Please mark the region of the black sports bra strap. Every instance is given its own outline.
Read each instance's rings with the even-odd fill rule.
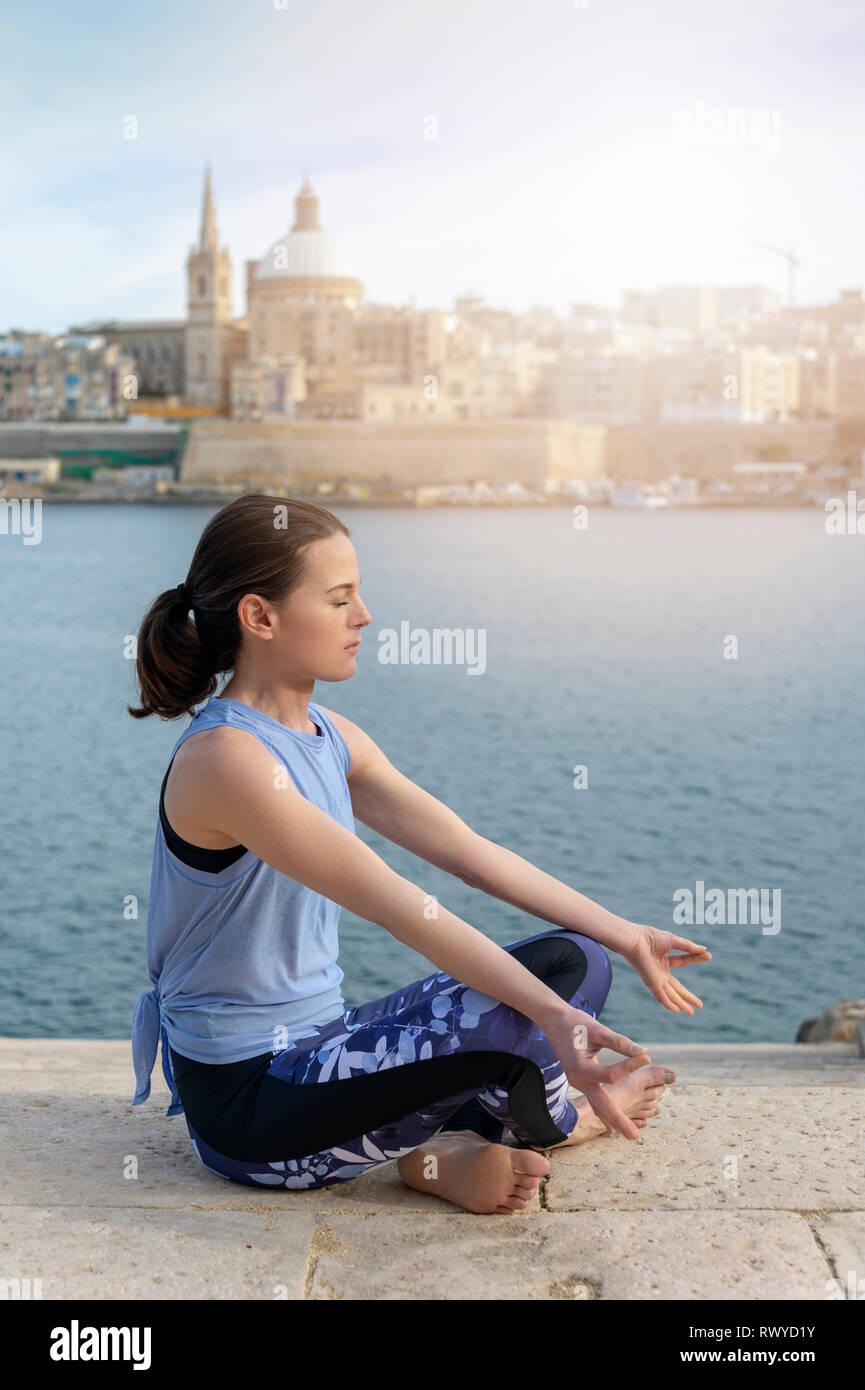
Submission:
[[[174,761],[173,756],[164,777],[160,793],[159,808],[160,821],[168,847],[176,857],[189,866],[205,872],[217,873],[233,864],[248,852],[244,845],[233,846],[223,849],[215,849],[197,846],[186,841],[175,832],[168,821],[164,806],[164,793],[170,771]]]

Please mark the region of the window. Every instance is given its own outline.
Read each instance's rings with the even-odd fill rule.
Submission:
[[[199,275],[198,280],[198,293],[199,297],[204,297],[206,292],[206,277],[203,275]]]

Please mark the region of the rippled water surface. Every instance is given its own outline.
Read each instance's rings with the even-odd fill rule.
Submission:
[[[350,681],[317,685],[314,698],[360,723],[402,772],[452,807],[471,827],[614,911],[638,921],[673,927],[674,894],[682,888],[764,888],[781,895],[781,929],[770,935],[757,922],[680,928],[710,946],[715,960],[682,975],[706,1006],[692,1018],[664,1011],[618,955],[604,1021],[640,1040],[791,1041],[800,1021],[841,998],[865,996],[865,950],[861,901],[865,823],[865,537],[827,536],[819,510],[638,513],[593,509],[587,530],[574,530],[568,510],[345,510],[373,623]],[[144,925],[159,788],[173,744],[188,722],[134,721],[124,710],[135,698],[132,663],[122,653],[154,594],[184,578],[196,540],[213,509],[46,505],[40,546],[1,535],[3,767],[0,956],[3,984],[0,1032],[6,1036],[127,1037],[135,997],[145,987]],[[501,944],[544,930],[543,921],[451,878],[358,824],[358,833],[391,865]],[[341,934],[346,1003],[377,997],[435,968],[427,959],[343,910]],[[379,631],[407,619],[413,627],[484,630],[486,670],[474,676],[458,665],[383,665],[377,659]],[[738,660],[723,659],[724,641],[738,641]],[[138,899],[138,919],[123,916],[130,894]],[[587,768],[587,787],[573,786],[577,766]]]

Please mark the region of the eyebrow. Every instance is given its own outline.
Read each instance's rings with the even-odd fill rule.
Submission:
[[[338,590],[351,589],[355,587],[353,582],[351,583],[344,583],[330,587],[326,592],[332,592]]]

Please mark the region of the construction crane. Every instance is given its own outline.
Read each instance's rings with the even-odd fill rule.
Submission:
[[[792,247],[785,251],[763,243],[758,243],[759,246],[785,259],[788,264],[788,306],[792,307],[794,303],[795,275],[795,268],[802,264],[796,257]]]

